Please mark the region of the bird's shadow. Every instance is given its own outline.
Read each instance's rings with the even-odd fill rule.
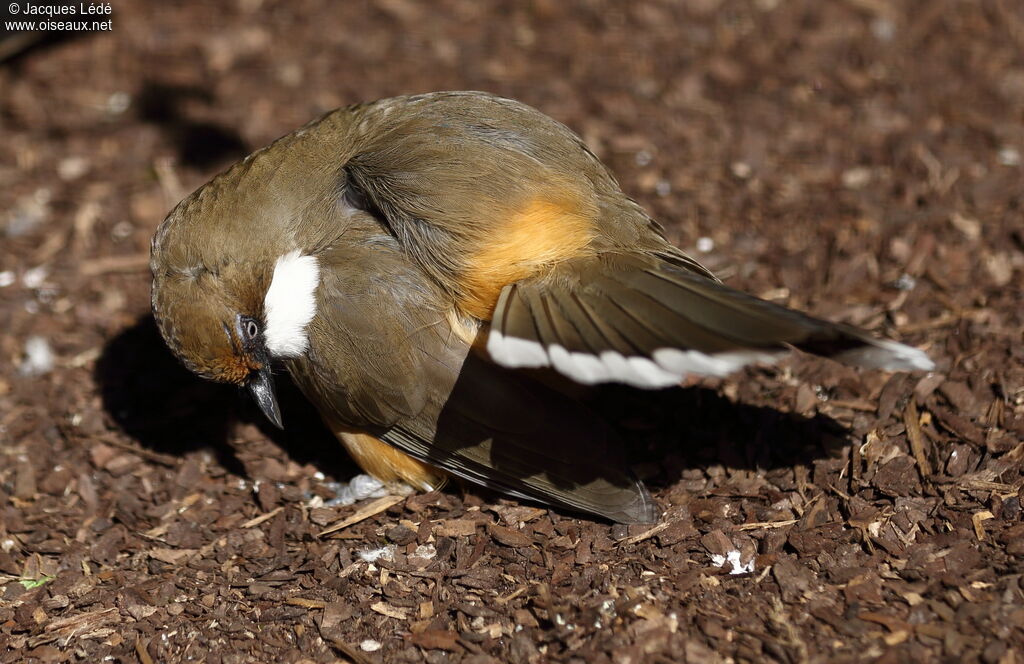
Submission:
[[[233,130],[208,121],[197,119],[189,109],[194,106],[210,107],[215,101],[212,93],[200,86],[170,84],[147,80],[136,93],[135,109],[140,120],[157,126],[177,149],[179,162],[184,166],[204,171],[232,162],[246,155],[250,151],[240,134]]]
[[[630,447],[630,462],[641,468],[641,474],[650,488],[660,488],[677,482],[684,471],[718,466],[731,469],[768,470],[810,465],[816,459],[838,456],[843,447],[848,444],[849,430],[834,419],[821,414],[810,416],[734,401],[715,390],[702,387],[689,387],[649,392],[615,385],[606,387],[598,394],[592,407],[599,412],[633,443]]]
[[[235,387],[213,383],[196,377],[178,362],[164,344],[152,315],[146,315],[106,344],[96,365],[95,378],[100,387],[103,407],[119,428],[145,448],[158,453],[180,456],[199,449],[209,449],[225,469],[240,476],[247,474],[231,442],[231,432],[240,423],[252,423],[299,464],[312,463],[323,472],[339,479],[350,477],[358,472],[333,436],[323,425],[318,415],[284,374],[277,377],[277,390],[286,425],[283,431],[268,423],[244,392]]]
[[[95,370],[104,408],[116,425],[145,448],[162,454],[181,455],[199,449],[209,449],[226,470],[244,477],[247,473],[230,440],[231,429],[240,422],[252,423],[299,464],[310,463],[329,476],[342,481],[360,472],[285,373],[277,376],[278,395],[286,427],[283,431],[271,426],[241,390],[199,379],[182,367],[167,349],[150,314],[106,343]],[[812,463],[815,458],[834,456],[847,439],[845,427],[823,415],[807,417],[770,408],[735,402],[711,389],[692,387],[651,392],[613,386],[599,390],[592,405],[631,441],[628,461],[641,467],[647,483],[654,489],[675,483],[685,470],[722,466],[727,468],[768,470]],[[488,494],[486,490],[473,487],[473,491]]]

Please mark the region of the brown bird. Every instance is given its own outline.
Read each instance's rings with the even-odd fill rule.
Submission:
[[[823,321],[732,289],[666,240],[658,223],[621,191],[613,176],[570,129],[522,103],[478,92],[446,92],[389,99],[334,111],[242,160],[181,202],[162,224],[152,240],[153,310],[166,343],[187,367],[204,377],[247,387],[271,422],[282,426],[271,375],[274,363],[284,367],[362,468],[383,481],[400,480],[422,490],[439,486],[447,473],[523,497],[624,522],[650,522],[660,515],[648,492],[624,463],[625,442],[596,414],[529,368],[547,368],[585,385],[616,381],[640,388],[665,388],[691,374],[723,376],[751,362],[771,362],[792,348],[871,368],[929,371],[934,366],[924,352],[841,324]]]

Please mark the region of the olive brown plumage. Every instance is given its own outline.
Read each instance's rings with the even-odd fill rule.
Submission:
[[[547,367],[581,384],[620,382],[648,389],[675,385],[687,374],[723,375],[751,362],[771,361],[792,347],[874,369],[931,369],[925,353],[848,326],[823,321],[734,290],[666,241],[657,223],[623,193],[607,170],[571,130],[523,104],[482,93],[460,92],[396,98],[335,111],[248,157],[187,198],[167,218],[153,238],[153,311],[168,345],[187,366],[205,377],[247,386],[269,418],[281,425],[273,392],[271,363],[280,362],[360,464],[372,474],[425,488],[437,486],[448,473],[516,495],[625,522],[655,520],[659,512],[644,487],[623,464],[624,441],[572,395],[520,369]]]

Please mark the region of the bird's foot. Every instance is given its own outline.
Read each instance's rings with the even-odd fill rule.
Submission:
[[[376,498],[388,495],[398,495],[403,496],[410,495],[417,490],[403,482],[393,481],[384,482],[370,475],[360,473],[347,482],[326,482],[325,486],[336,494],[335,498],[326,501],[324,506],[331,507],[349,505],[367,498]]]

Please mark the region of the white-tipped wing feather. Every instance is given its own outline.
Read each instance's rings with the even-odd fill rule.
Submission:
[[[889,340],[879,339],[853,327],[827,322],[759,299],[682,268],[629,255],[591,258],[568,262],[562,269],[574,272],[574,278],[548,278],[520,282],[506,287],[498,301],[487,346],[492,359],[503,366],[518,368],[550,367],[582,384],[617,382],[643,388],[660,388],[675,385],[688,375],[723,377],[751,363],[773,363],[794,347],[850,364],[893,370],[931,370],[935,366],[923,351]]]

